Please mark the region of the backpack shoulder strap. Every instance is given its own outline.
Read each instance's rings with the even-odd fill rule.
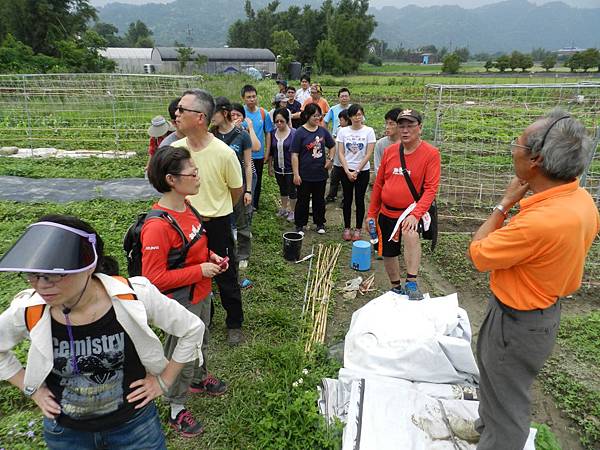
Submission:
[[[263,121],[263,123],[264,123],[266,116],[265,111],[263,107],[260,107],[260,111],[261,117]]]
[[[121,300],[137,300],[137,296],[134,292],[133,294],[120,294],[115,297],[119,298]],[[123,283],[128,285],[132,290],[134,290],[132,285],[130,281],[126,278],[121,276],[113,276],[112,278]]]
[[[31,331],[35,325],[39,322],[47,305],[44,304],[29,306],[25,308],[25,324],[28,331]]]
[[[182,240],[185,246],[188,241],[183,231],[177,222],[167,211],[157,209],[153,209],[148,212],[146,216],[146,220],[148,220],[156,218],[160,218],[166,220],[178,233]]]

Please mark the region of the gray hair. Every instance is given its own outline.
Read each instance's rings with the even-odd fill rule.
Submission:
[[[571,181],[582,174],[589,160],[592,142],[583,124],[579,121],[573,118],[561,108],[556,108],[539,120],[540,125],[527,135],[526,145],[530,147],[531,156],[542,156],[541,168],[546,176],[552,179],[567,181]]]
[[[215,103],[214,99],[211,94],[207,91],[202,89],[191,89],[185,91],[182,95],[182,97],[186,95],[191,95],[195,97],[194,102],[194,108],[206,114],[207,122],[210,124],[215,108]]]

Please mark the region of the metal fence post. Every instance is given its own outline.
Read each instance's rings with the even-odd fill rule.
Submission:
[[[24,102],[24,106],[27,118],[27,127],[26,131],[27,135],[27,140],[29,144],[32,157],[33,155],[33,141],[32,130],[31,115],[29,107],[28,96],[26,85],[26,81],[27,79],[25,74],[22,77],[23,89],[22,87]]]
[[[442,113],[443,86],[439,86],[438,102],[437,106],[435,110],[436,120],[434,131],[434,139],[435,145],[439,147],[441,138],[440,136],[441,134],[440,125]]]
[[[590,156],[583,174],[580,180],[580,187],[586,187],[587,183],[587,176],[591,167],[593,161],[599,144],[600,144],[600,126],[597,126],[595,136],[592,142],[592,150]]]
[[[111,98],[111,104],[113,120],[113,124],[115,135],[115,140],[116,150],[119,151],[120,149],[120,143],[119,132],[117,126],[116,110],[115,97],[110,90],[108,93]]]

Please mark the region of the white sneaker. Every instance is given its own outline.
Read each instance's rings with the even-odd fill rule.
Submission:
[[[294,211],[289,211],[288,215],[287,216],[287,221],[292,222],[296,221],[295,220],[295,215]]]
[[[320,234],[325,234],[326,232],[324,226],[318,226],[317,229],[317,233]]]
[[[239,260],[239,268],[240,270],[245,269],[248,267],[248,260],[243,259],[245,260]]]

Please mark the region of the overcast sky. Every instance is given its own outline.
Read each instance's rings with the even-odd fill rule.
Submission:
[[[503,0],[370,0],[370,6],[379,7],[388,5],[391,6],[402,7],[411,4],[416,4],[421,6],[444,5],[458,5],[467,8],[472,8],[488,4],[497,3]],[[155,3],[169,3],[175,0],[91,0],[91,4],[95,6],[102,6],[108,3],[116,2],[136,4]],[[572,6],[587,8],[600,8],[600,0],[558,0],[563,2]],[[556,0],[529,0],[531,3],[542,4],[551,2]],[[299,3],[303,2],[300,0]]]

